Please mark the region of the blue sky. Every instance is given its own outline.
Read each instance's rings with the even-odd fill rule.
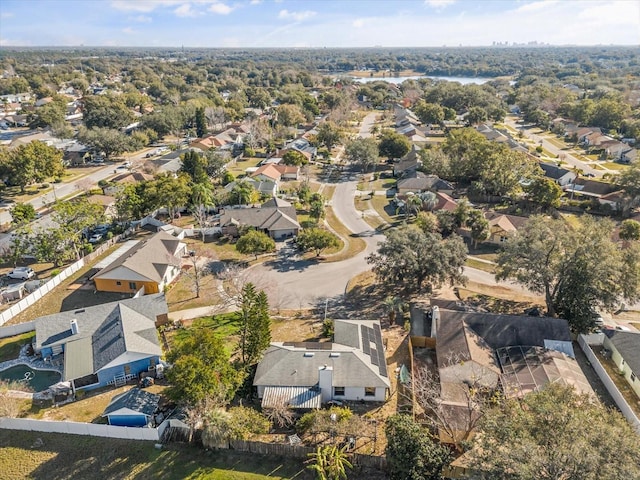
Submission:
[[[495,42],[525,43],[535,41],[559,45],[568,44],[586,45],[609,44],[640,45],[640,0],[605,1],[595,0],[483,0],[136,0],[3,0],[0,4],[0,45],[41,46],[105,46],[286,47],[454,46],[489,45]]]

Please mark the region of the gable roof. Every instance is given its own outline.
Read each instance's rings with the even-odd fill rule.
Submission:
[[[397,188],[418,191],[433,189],[438,190],[453,190],[453,186],[448,182],[439,178],[437,175],[427,175],[419,171],[415,171],[409,173],[397,182]]]
[[[159,231],[148,240],[137,244],[109,265],[92,277],[92,279],[99,278],[105,275],[119,267],[123,267],[132,271],[152,281],[160,283],[164,280],[164,276],[167,270],[170,265],[179,266],[181,261],[175,255],[185,246],[177,238],[163,231]]]
[[[253,177],[260,175],[265,176],[275,181],[280,181],[282,174],[276,166],[277,165],[269,163],[261,166],[254,172],[250,175]]]
[[[162,354],[155,327],[156,316],[168,313],[164,294],[155,294],[54,314],[36,319],[36,335],[35,348],[38,352],[44,347],[64,346],[64,380],[74,379],[96,372],[126,352],[132,352],[149,356]],[[70,327],[72,319],[77,322],[78,333],[73,334]]]
[[[574,173],[573,174],[575,178],[575,173],[571,172],[571,171],[558,166],[553,164],[545,163],[541,162],[539,165],[544,172],[544,175],[549,178],[556,180],[562,179],[565,175]]]
[[[291,204],[281,199],[273,198],[256,208],[239,208],[225,209],[222,213],[220,219],[220,227],[232,224],[242,224],[270,231],[293,228],[300,228],[295,209]]]
[[[136,387],[112,398],[109,404],[104,411],[102,415],[103,417],[117,412],[124,409],[132,411],[147,416],[153,415],[157,408],[160,400],[160,396]]]
[[[525,217],[516,216],[512,215],[502,214],[493,211],[489,211],[484,214],[489,223],[489,227],[497,226],[501,229],[506,232],[515,232],[525,224],[529,219]]]
[[[390,387],[384,352],[371,347],[372,340],[380,333],[380,340],[374,344],[381,345],[381,335],[379,322],[364,320],[335,320],[336,335],[335,342],[273,342],[266,352],[257,369],[254,379],[254,385],[293,387],[311,387],[317,384],[319,369],[328,365],[333,367],[333,385],[349,387]],[[348,344],[338,343],[338,339]]]
[[[620,331],[612,329],[605,329],[604,332],[619,353],[635,375],[640,377],[640,333]]]

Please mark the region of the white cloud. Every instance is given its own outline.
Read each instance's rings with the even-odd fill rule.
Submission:
[[[185,18],[186,17],[194,17],[196,16],[200,13],[192,9],[191,4],[187,3],[184,4],[176,8],[173,12],[176,16]]]
[[[355,28],[362,28],[364,25],[364,19],[356,19],[352,22],[352,26]]]
[[[153,19],[149,16],[143,15],[139,15],[137,16],[129,17],[129,21],[131,21],[141,23],[151,23]]]
[[[122,32],[126,34],[133,34],[135,33],[134,29],[130,27],[127,27],[122,29]]]
[[[262,3],[262,0],[251,0],[250,3],[250,5],[257,5]]]
[[[542,0],[540,1],[536,1],[531,3],[527,3],[515,9],[515,12],[523,13],[539,11],[548,8],[552,7],[554,4],[558,3],[557,0]]]
[[[455,3],[456,0],[425,0],[425,5],[437,9],[442,9],[447,7]]]
[[[284,9],[279,12],[278,18],[282,19],[293,20],[299,22],[303,21],[312,17],[316,15],[317,12],[308,10],[307,11],[291,12],[285,9]]]
[[[116,9],[126,11],[133,11],[149,13],[159,7],[168,7],[184,3],[184,0],[135,0],[137,1],[129,0],[112,0],[111,6]]]
[[[0,14],[0,18],[3,19],[13,18],[14,17],[14,13],[12,12],[1,12]]]
[[[213,13],[222,15],[226,15],[232,12],[234,8],[224,3],[220,3],[216,2],[217,3],[213,3],[209,8],[209,11]]]

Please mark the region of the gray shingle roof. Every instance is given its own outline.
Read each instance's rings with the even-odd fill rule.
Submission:
[[[623,358],[625,362],[636,376],[640,376],[640,333],[619,331],[618,330],[606,329],[605,333],[615,347]]]
[[[248,225],[253,227],[271,231],[275,230],[295,228],[300,228],[295,209],[291,204],[280,199],[271,199],[258,208],[241,208],[225,209],[220,218],[220,226],[224,226],[234,224]]]
[[[48,346],[65,345],[65,369],[64,376],[66,380],[94,373],[127,351],[151,355],[162,355],[155,328],[156,315],[167,314],[167,306],[163,294],[155,294],[60,313],[47,316],[36,319],[36,338],[35,347],[37,351]],[[72,319],[77,320],[78,334],[72,335],[70,325]]]
[[[180,259],[175,256],[179,249],[181,243],[179,239],[163,231],[154,234],[148,241],[138,243],[108,266],[103,269],[91,278],[99,278],[103,275],[121,266],[126,268],[156,282],[161,283],[167,270],[170,265],[180,265]]]
[[[552,179],[557,180],[561,178],[568,173],[570,173],[570,171],[552,164],[544,163],[539,163],[540,166],[544,172],[545,176]]]
[[[417,192],[428,190],[453,190],[453,186],[448,182],[441,179],[435,175],[427,175],[422,172],[416,171],[417,172],[412,172],[397,182],[397,189],[410,190]]]
[[[319,344],[310,343],[288,343],[274,342],[267,350],[257,369],[254,379],[254,385],[293,387],[310,387],[318,384],[318,370],[324,366],[333,366],[333,385],[349,387],[389,387],[390,384],[386,372],[386,360],[383,367],[385,375],[382,375],[378,357],[373,359],[372,354],[352,346],[338,343],[338,340],[348,342],[352,345],[356,344],[356,334],[358,344],[363,346],[362,331],[371,329],[375,325],[379,325],[378,321],[335,320],[335,342]],[[380,353],[384,362],[384,352]],[[366,340],[368,348],[370,340]]]
[[[133,388],[128,391],[114,397],[104,411],[102,416],[106,416],[119,410],[126,408],[147,416],[151,416],[156,411],[160,399],[159,395],[148,392],[139,388]]]

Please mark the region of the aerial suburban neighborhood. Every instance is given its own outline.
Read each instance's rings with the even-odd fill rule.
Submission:
[[[0,478],[209,479],[502,479],[623,480],[640,478],[640,70],[637,46],[588,38],[572,47],[516,38],[482,47],[366,47],[337,33],[332,47],[277,48],[269,42],[309,24],[326,14],[351,15],[352,4],[285,2],[104,2],[104,8],[153,33],[167,17],[190,40],[188,18],[196,31],[204,19],[236,18],[241,9],[256,26],[270,15],[289,26],[263,35],[264,45],[149,47],[179,42],[135,40],[136,28],[120,28],[134,46],[113,45],[96,29],[96,42],[22,41],[11,23],[27,13],[39,19],[35,4],[9,1],[0,6]],[[483,3],[494,14],[532,15],[546,7],[568,17],[568,4],[586,15],[604,2],[567,2]],[[408,2],[419,18],[452,22],[451,11],[480,4],[468,1]],[[353,29],[370,36],[375,21],[348,16]],[[364,1],[358,3],[394,20],[393,6]],[[74,2],[83,19],[91,2]],[[614,8],[640,15],[631,2]],[[419,45],[443,45],[439,41],[415,39]],[[624,20],[619,32],[635,29]],[[396,25],[397,38],[410,42]]]

